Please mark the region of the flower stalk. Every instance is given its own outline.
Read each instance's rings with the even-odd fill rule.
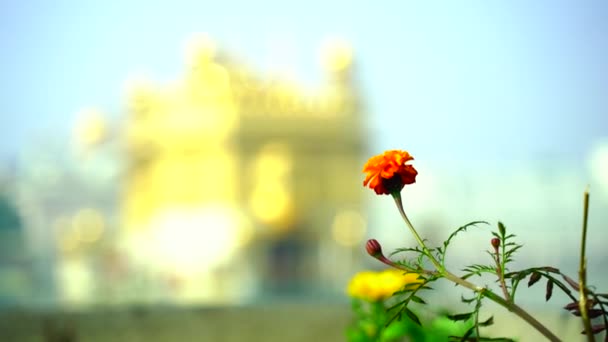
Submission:
[[[504,242],[497,238],[493,238],[491,241],[494,251],[493,257],[496,264],[496,271],[501,289],[504,297],[508,302],[513,302],[508,292],[504,277],[504,267],[501,262],[500,255],[500,251],[499,249],[502,242],[502,249],[504,254]],[[504,256],[503,259],[504,261]]]
[[[503,298],[486,288],[478,286],[468,281],[457,276],[445,269],[430,252],[423,239],[419,235],[404,211],[400,194],[396,192],[392,194],[398,209],[404,221],[427,256],[441,275],[450,281],[476,292],[502,306],[520,317],[538,331],[550,341],[557,342],[561,340],[540,322],[522,308],[507,299]]]
[[[440,263],[437,258],[426,245],[424,241],[420,236],[405,213],[400,193],[406,184],[414,184],[418,171],[408,162],[414,159],[407,151],[399,150],[389,150],[380,155],[371,157],[364,166],[362,170],[366,175],[363,185],[368,187],[379,195],[392,195],[399,213],[422,250],[423,255],[427,257],[437,271],[417,270],[417,272],[443,277],[456,284],[476,292],[479,297],[486,297],[517,315],[551,341],[560,341],[560,339],[526,311],[514,303],[507,290],[504,277],[506,257],[504,239],[493,239],[492,244],[495,250],[494,259],[496,263],[496,272],[499,278],[504,298],[487,288],[476,285],[448,271],[442,262]],[[368,253],[385,264],[410,272],[409,268],[394,263],[382,255],[379,243],[375,240],[369,240],[366,248]],[[586,297],[584,282],[584,248],[586,228],[586,212],[585,212],[583,240],[583,250],[581,258],[581,290],[581,306]],[[502,248],[502,259],[500,255],[499,246]],[[592,335],[587,328],[588,337]],[[585,200],[588,201],[588,194]],[[548,284],[553,285],[550,281]]]
[[[579,271],[579,307],[587,339],[590,342],[594,341],[590,319],[588,313],[587,297],[586,278],[586,241],[587,227],[589,203],[589,192],[587,189],[584,194],[583,222],[582,227],[581,249]]]

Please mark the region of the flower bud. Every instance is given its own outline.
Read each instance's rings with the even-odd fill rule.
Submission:
[[[493,238],[491,241],[491,245],[495,248],[493,249],[498,249],[500,245],[501,242],[499,238]]]
[[[368,254],[375,258],[377,258],[383,255],[381,246],[377,240],[375,239],[371,239],[367,241],[366,246],[366,250]]]

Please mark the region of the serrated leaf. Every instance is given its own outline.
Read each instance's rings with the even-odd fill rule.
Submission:
[[[564,305],[564,309],[569,310],[574,310],[579,309],[579,303],[577,302],[574,302],[570,303],[565,306]]]
[[[477,324],[480,326],[489,326],[493,324],[494,323],[493,316],[492,316],[486,320]]]
[[[464,275],[461,277],[464,281],[465,280],[471,277],[472,276],[476,274],[473,273],[469,273]],[[458,286],[458,284],[453,285],[456,286]]]
[[[594,325],[591,327],[591,331],[594,335],[606,329],[606,326],[603,324],[596,324],[598,325]],[[586,334],[586,331],[584,330],[580,333],[582,334]]]
[[[391,295],[396,296],[401,295],[407,293],[412,292],[409,290],[400,290],[395,292]]]
[[[469,336],[471,336],[475,330],[475,326],[473,326],[469,328],[461,338],[460,342],[461,341],[468,341]]]
[[[461,300],[463,303],[467,303],[468,304],[473,302],[477,300],[477,298],[475,297],[468,299],[461,295]]]
[[[387,312],[391,311],[400,306],[405,306],[407,304],[407,300],[405,299],[404,299],[392,305],[386,309]],[[397,314],[400,315],[400,313]]]
[[[414,322],[420,326],[422,326],[422,325],[419,319],[416,314],[406,307],[403,307],[403,310],[410,319]]]
[[[411,301],[422,304],[426,304],[426,302],[421,298],[417,296],[412,295],[410,298]]]
[[[525,271],[521,271],[517,272],[514,272],[506,273],[504,276],[505,279],[520,280],[526,277],[529,273],[528,273]]]
[[[580,288],[578,283],[569,277],[565,275],[562,274],[562,277],[574,290],[579,291]]]
[[[506,252],[505,255],[509,256],[510,255],[514,253],[518,250],[524,246],[522,245],[516,245],[516,246]]]
[[[553,267],[548,266],[537,268],[540,270],[546,271],[552,273],[560,273],[559,269]]]
[[[592,319],[596,318],[600,316],[604,313],[603,310],[599,309],[588,309],[587,312],[589,318]],[[581,313],[579,309],[574,309],[576,310],[572,310],[572,314],[579,317],[581,316]]]
[[[505,236],[506,232],[506,228],[503,223],[499,221],[498,224],[498,228],[501,235],[501,236]]]
[[[420,254],[424,254],[425,252],[419,248],[418,247],[414,247],[412,248],[398,248],[389,255],[389,256],[393,256],[400,253],[408,252],[412,252]]]
[[[473,312],[470,312],[466,313],[450,315],[445,316],[450,320],[455,321],[465,321],[471,318],[471,316],[475,313]]]
[[[540,280],[541,278],[541,274],[537,272],[533,272],[530,276],[528,283],[528,287],[530,287]]]
[[[415,290],[419,288],[420,284],[416,283],[408,283],[410,284],[406,284],[403,289],[405,291],[411,291]]]
[[[554,283],[552,280],[548,279],[546,287],[546,295],[545,297],[547,302],[551,297],[553,292],[553,287]]]
[[[444,247],[441,259],[443,261],[447,252],[447,248],[452,239],[457,235],[462,232],[466,231],[469,227],[473,226],[477,226],[479,224],[484,224],[489,225],[489,223],[485,221],[472,221],[458,228],[453,232],[450,235],[447,240],[444,241],[443,244]]]

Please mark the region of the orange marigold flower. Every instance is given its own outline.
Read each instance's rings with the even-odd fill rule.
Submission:
[[[406,164],[409,161],[414,159],[407,151],[397,150],[389,150],[380,155],[371,157],[364,166],[363,171],[366,175],[363,185],[373,189],[378,194],[390,194],[401,191],[406,184],[411,184],[415,182],[415,178],[418,173],[412,165]]]

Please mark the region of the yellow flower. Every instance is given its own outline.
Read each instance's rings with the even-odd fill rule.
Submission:
[[[390,297],[394,293],[402,289],[409,284],[420,284],[424,281],[419,278],[419,274],[415,273],[405,273],[402,271],[394,269],[390,269],[380,272],[365,271],[357,273],[351,280],[347,288],[348,295],[355,298],[360,298],[369,301],[379,301]]]
[[[406,163],[414,159],[407,151],[397,150],[389,150],[380,155],[371,157],[364,166],[363,171],[366,175],[363,185],[373,189],[378,194],[391,194],[397,191],[401,191],[405,185],[414,183],[418,172],[413,166]]]

